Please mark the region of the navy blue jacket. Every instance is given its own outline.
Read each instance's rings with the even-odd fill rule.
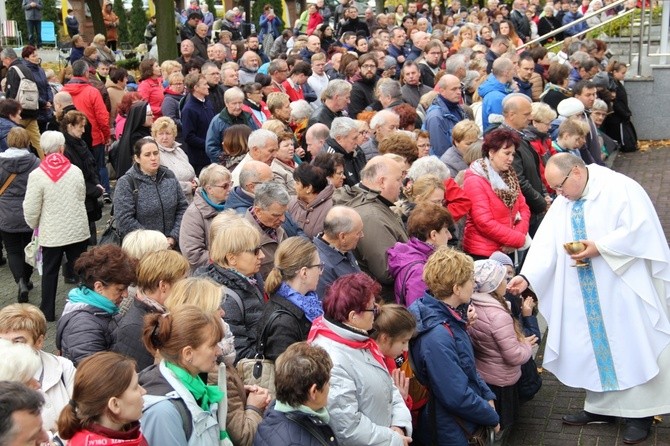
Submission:
[[[322,446],[322,443],[315,438],[304,428],[295,422],[288,419],[285,413],[276,411],[273,403],[272,407],[268,408],[264,418],[258,427],[256,435],[252,446]],[[329,425],[318,418],[298,411],[290,413],[304,421],[310,424],[314,430],[321,433],[324,440],[330,445],[339,445],[332,430]]]
[[[338,278],[344,275],[357,273],[361,271],[359,266],[352,251],[348,251],[345,256],[339,251],[322,239],[321,234],[312,238],[315,245],[322,263],[324,264],[324,268],[319,280],[316,292],[321,300],[324,300],[327,288]]]
[[[191,95],[184,100],[186,101],[181,116],[182,132],[184,143],[184,149],[188,156],[189,161],[193,166],[198,174],[203,167],[210,164],[211,162],[205,150],[205,139],[210,123],[215,115],[213,110],[207,100],[203,102]]]
[[[416,375],[420,382],[428,384],[435,402],[438,446],[464,446],[468,444],[463,430],[454,419],[454,415],[462,419],[466,427],[472,433],[479,425],[494,426],[499,423],[499,417],[487,401],[495,399],[495,395],[477,373],[471,340],[466,330],[466,322],[445,304],[427,293],[408,308],[417,321],[417,337],[410,342],[410,354],[414,364]],[[424,441],[430,440],[433,431],[432,422],[433,416],[427,411],[433,404],[429,403],[422,411],[420,428],[415,431],[425,436]],[[451,333],[443,324],[449,324]]]
[[[249,195],[240,188],[242,187],[236,186],[230,193],[225,205],[225,210],[232,209],[239,214],[244,215],[249,208],[253,205],[253,197]],[[281,227],[286,231],[287,237],[300,236],[306,237],[305,233],[293,219],[288,211],[285,214],[285,220]]]
[[[453,127],[459,122],[465,119],[465,115],[460,105],[447,102],[445,98],[439,94],[427,111],[424,125],[424,129],[430,133],[431,154],[440,157],[445,153],[447,149],[453,145],[452,140],[452,135]]]

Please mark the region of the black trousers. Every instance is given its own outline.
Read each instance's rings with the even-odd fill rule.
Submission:
[[[86,251],[89,239],[80,242],[68,245],[55,247],[42,247],[43,263],[43,272],[41,284],[41,301],[40,308],[48,321],[55,321],[55,302],[59,275],[63,254],[67,255],[68,263],[73,266],[79,256]]]
[[[10,270],[16,283],[22,278],[28,282],[33,272],[33,267],[25,263],[24,249],[30,242],[32,238],[32,231],[28,232],[12,233],[0,231],[2,241],[7,252],[7,258]]]

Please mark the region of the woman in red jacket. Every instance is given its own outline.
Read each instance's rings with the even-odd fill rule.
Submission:
[[[316,29],[324,20],[320,13],[318,11],[316,4],[312,3],[308,5],[308,20],[306,34],[308,35],[312,35]]]
[[[500,128],[485,135],[482,150],[483,157],[472,164],[465,174],[463,190],[473,205],[467,217],[463,239],[463,250],[472,256],[475,260],[487,258],[497,249],[508,253],[524,246],[528,232],[530,211],[521,192],[516,174],[512,166],[515,152],[520,142],[519,137],[514,131]]]
[[[161,70],[157,60],[152,58],[142,60],[139,67],[140,75],[140,82],[137,90],[145,101],[147,101],[153,113],[154,119],[157,119],[163,115],[161,110],[164,97],[164,92],[162,84]]]

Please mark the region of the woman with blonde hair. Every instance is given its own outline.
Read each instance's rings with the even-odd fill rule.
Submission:
[[[211,263],[196,270],[195,275],[208,277],[217,283],[225,286],[226,296],[223,306],[225,313],[224,320],[228,323],[235,338],[235,346],[237,354],[237,360],[245,358],[253,358],[255,354],[256,338],[256,328],[263,310],[264,303],[262,291],[259,284],[263,281],[258,273],[264,256],[260,243],[260,234],[248,221],[229,210],[222,213],[213,220],[210,229],[210,241],[209,250]]]
[[[264,348],[263,353],[267,359],[275,360],[290,344],[306,340],[312,321],[323,314],[320,298],[315,293],[323,267],[315,246],[309,239],[302,237],[291,237],[280,244],[275,255],[274,267],[265,281],[265,291],[270,297],[258,325],[257,336]]]
[[[58,422],[58,434],[61,439],[68,440],[70,446],[84,446],[92,444],[109,444],[135,446],[149,446],[140,429],[139,419],[142,415],[144,389],[139,383],[133,360],[117,353],[109,352],[100,352],[83,361],[77,371],[71,400],[61,413]]]
[[[495,395],[476,371],[474,351],[466,329],[467,323],[466,311],[472,296],[474,285],[474,264],[472,258],[461,252],[442,246],[427,260],[423,275],[428,291],[409,308],[417,322],[417,336],[411,340],[409,348],[415,373],[420,382],[426,383],[432,391],[433,403],[423,407],[418,428],[418,439],[427,442],[432,438],[438,438],[437,445],[468,445],[468,432],[474,432],[481,426],[495,426],[495,431],[499,430],[499,417],[494,408]],[[460,416],[467,413],[467,418]]]
[[[97,54],[97,61],[105,60],[113,64],[116,62],[116,58],[114,54],[110,48],[106,46],[106,37],[102,34],[98,34],[94,36],[94,37],[92,42],[90,46],[96,50]]]
[[[71,397],[76,370],[71,361],[61,356],[57,356],[42,350],[47,332],[47,322],[42,312],[35,306],[28,304],[12,304],[0,309],[0,337],[15,344],[24,344],[32,348],[37,354],[39,365],[30,377],[37,376],[37,384],[47,403],[42,408],[42,415],[43,425],[48,431],[56,432],[56,423],[61,410],[67,405]],[[17,365],[14,361],[3,361],[13,367]],[[5,354],[0,356],[6,358]]]
[[[180,247],[182,252],[188,260],[192,270],[208,264],[209,260],[209,238],[211,222],[218,214],[224,210],[225,203],[232,187],[231,172],[223,166],[218,164],[212,164],[202,169],[199,179],[200,186],[196,189],[193,200],[185,212],[180,229]]]
[[[189,162],[187,155],[176,140],[178,132],[177,126],[171,118],[165,117],[160,117],[154,121],[151,127],[151,135],[156,142],[160,151],[160,164],[172,171],[180,185],[186,199],[189,203],[192,201],[194,192],[198,185],[198,180],[193,167]]]
[[[110,349],[117,352],[132,357],[136,362],[138,372],[154,363],[154,359],[141,342],[141,336],[144,324],[144,317],[148,314],[165,312],[165,303],[176,283],[186,277],[189,271],[189,265],[185,258],[176,251],[168,250],[164,250],[146,254],[141,260],[137,268],[136,292],[129,309],[123,316],[115,318],[116,327],[112,333],[113,342]]]
[[[171,118],[177,126],[177,133],[176,140],[182,143],[182,128],[180,103],[184,98],[185,87],[184,76],[180,71],[176,72],[173,72],[164,77],[165,81],[167,84],[164,93],[164,98],[161,107],[161,113],[163,117]]]
[[[142,229],[138,229],[131,232],[123,239],[122,248],[126,254],[134,260],[138,261],[147,254],[152,252],[169,249],[169,245],[166,236],[159,231]]]

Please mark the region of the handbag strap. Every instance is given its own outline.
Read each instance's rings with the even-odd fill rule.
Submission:
[[[4,195],[3,194],[17,176],[17,173],[11,173],[5,182],[0,189],[0,196]]]
[[[282,314],[286,314],[291,316],[298,320],[298,318],[292,313],[282,308],[278,308],[271,314],[263,328],[260,339],[258,340],[257,349],[257,357],[264,357],[264,352],[268,337],[268,329]]]
[[[329,446],[329,444],[323,436],[323,434],[316,429],[315,429],[313,425],[296,414],[291,412],[285,414],[286,418],[302,427],[310,433],[312,437],[318,441],[321,445],[325,446]]]

